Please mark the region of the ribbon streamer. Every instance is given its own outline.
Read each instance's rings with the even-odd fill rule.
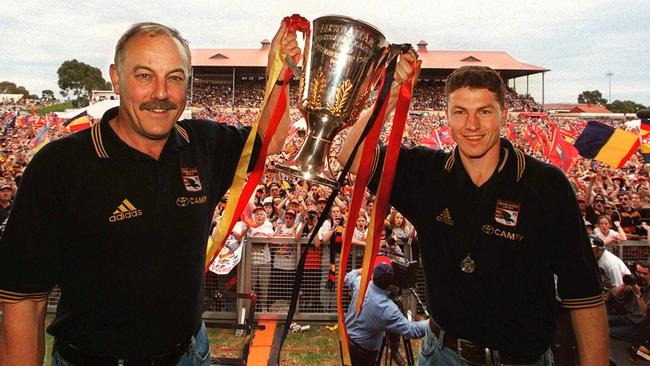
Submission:
[[[207,271],[211,263],[222,248],[227,238],[248,202],[263,174],[268,148],[272,138],[287,108],[287,85],[293,74],[288,67],[283,76],[283,82],[278,100],[274,106],[273,113],[268,125],[260,151],[256,159],[255,166],[247,180],[247,173],[262,113],[257,118],[250,131],[239,160],[231,188],[229,203],[226,207],[216,232],[212,235],[207,244],[205,270]],[[266,86],[264,99],[261,110],[265,109],[273,89],[286,60],[283,59],[281,49],[277,49]],[[283,21],[287,24],[288,32],[305,29],[305,23],[308,30],[309,22],[295,13],[290,17],[286,17]]]
[[[355,310],[360,314],[371,271],[371,266],[375,261],[380,235],[375,235],[383,228],[383,214],[386,210],[394,176],[394,169],[396,164],[403,133],[414,86],[414,77],[412,76],[401,86],[388,145],[393,147],[387,154],[393,154],[386,161],[384,173],[380,181],[378,193],[369,226],[362,270],[362,276]],[[374,149],[379,139],[382,123],[378,123],[373,125],[367,137],[360,160],[355,183],[355,187],[350,208],[348,223],[354,223],[358,217],[370,173]],[[343,311],[342,293],[347,261],[350,252],[354,226],[348,224],[344,237],[344,242],[341,256],[339,278],[337,292],[338,297],[337,306],[339,331],[343,365],[351,365],[347,337],[347,327],[345,323],[345,315]],[[386,105],[383,105],[378,118],[379,122],[384,119]],[[410,48],[410,45],[402,45],[402,52]],[[392,84],[392,74],[394,69],[391,69],[389,84]],[[381,196],[380,192],[389,192]],[[415,61],[411,66],[415,69]]]

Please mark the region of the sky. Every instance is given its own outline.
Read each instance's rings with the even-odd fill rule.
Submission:
[[[323,15],[340,14],[363,20],[372,24],[382,31],[389,42],[417,44],[421,40],[426,40],[429,50],[465,50],[506,51],[520,61],[549,69],[545,76],[545,102],[576,102],[579,92],[599,89],[607,99],[609,95],[607,72],[611,72],[611,100],[630,100],[650,106],[650,4],[647,0],[540,0],[531,2],[510,0],[371,1],[367,0],[345,1],[260,1],[256,0],[112,1],[3,0],[0,22],[0,81],[7,80],[26,87],[31,93],[40,96],[43,89],[54,90],[59,98],[56,71],[65,60],[75,59],[99,68],[107,80],[116,42],[132,23],[144,21],[157,21],[177,28],[193,48],[258,48],[263,38],[272,38],[284,16],[298,13],[311,20]],[[531,77],[530,92],[541,103],[541,77]]]

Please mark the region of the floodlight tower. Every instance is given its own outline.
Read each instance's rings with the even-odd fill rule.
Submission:
[[[612,104],[611,93],[611,79],[614,74],[612,72],[608,71],[606,71],[606,76],[608,79],[609,88],[608,93],[608,103]]]

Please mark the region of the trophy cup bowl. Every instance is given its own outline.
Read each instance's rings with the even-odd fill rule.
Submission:
[[[328,15],[313,20],[313,30],[310,41],[311,47],[307,61],[300,78],[300,109],[306,121],[307,131],[304,142],[296,155],[292,160],[276,166],[276,170],[313,182],[331,187],[338,185],[329,168],[329,152],[334,138],[340,131],[356,122],[390,57],[390,46],[381,32],[370,24],[344,16]]]

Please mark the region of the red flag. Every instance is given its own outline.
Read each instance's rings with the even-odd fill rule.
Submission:
[[[437,134],[434,128],[429,136],[420,139],[419,144],[419,145],[428,147],[432,149],[440,149],[438,142]]]
[[[514,123],[511,123],[508,127],[508,134],[507,136],[508,140],[514,140],[517,136],[517,132],[516,127]]]
[[[561,136],[562,133],[560,128],[554,127],[553,134],[552,146],[548,157],[553,165],[555,165],[560,168],[565,172],[569,172],[579,154],[576,148]]]
[[[448,126],[439,128],[438,132],[439,140],[441,144],[442,145],[446,145],[455,146],[455,142],[452,137],[450,132],[450,128]]]

